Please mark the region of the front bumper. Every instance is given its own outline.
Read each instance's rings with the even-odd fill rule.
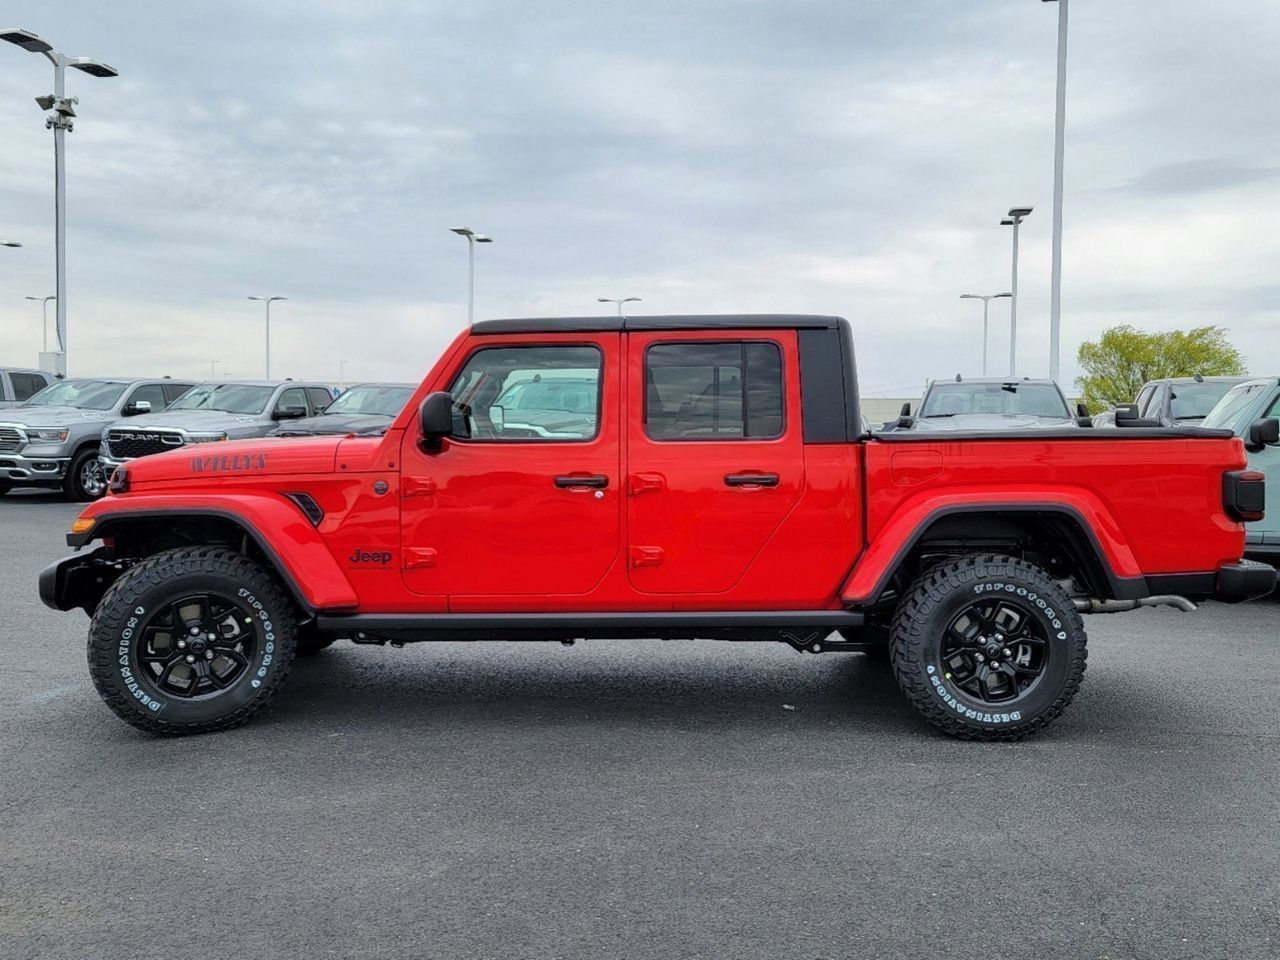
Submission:
[[[1266,596],[1275,590],[1277,579],[1277,570],[1268,564],[1246,559],[1236,563],[1219,568],[1214,599],[1230,603],[1241,602]]]
[[[31,457],[21,454],[0,452],[0,480],[14,484],[47,485],[55,486],[62,480],[71,458],[63,456],[41,456]]]
[[[123,566],[109,559],[105,546],[86,553],[78,553],[55,562],[44,568],[38,576],[38,588],[41,601],[52,609],[64,611],[80,608],[91,615],[105,592],[123,571]]]

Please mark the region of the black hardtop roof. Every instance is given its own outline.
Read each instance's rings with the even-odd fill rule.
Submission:
[[[835,316],[779,314],[725,314],[721,315],[683,315],[619,317],[613,316],[492,319],[472,324],[472,332],[477,334],[611,332],[720,329],[835,329],[845,321]]]

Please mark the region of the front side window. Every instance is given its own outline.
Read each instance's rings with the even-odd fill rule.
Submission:
[[[18,373],[9,373],[9,376],[13,390],[13,398],[17,401],[25,401],[46,387],[46,380],[38,374]]]
[[[165,409],[165,402],[162,385],[158,384],[145,384],[135,389],[126,401],[128,405],[135,406],[140,402],[148,402],[152,412],[159,412]]]
[[[782,354],[776,343],[763,341],[693,342],[650,345],[645,356],[645,431],[650,438],[659,441],[773,439],[783,433],[783,395]]]
[[[482,348],[471,356],[449,390],[454,402],[454,437],[482,441],[579,441],[592,439],[598,434],[602,354],[595,346],[530,346]]]
[[[1157,389],[1155,385],[1148,385],[1141,390],[1135,402],[1138,412],[1139,417],[1146,417],[1149,412],[1158,412],[1156,411],[1149,411],[1148,408]]]
[[[275,413],[282,413],[291,408],[300,409],[305,413],[307,409],[306,395],[302,388],[288,388],[282,392],[275,406]]]

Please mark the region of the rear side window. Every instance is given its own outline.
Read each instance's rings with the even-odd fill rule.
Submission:
[[[332,402],[333,398],[329,391],[322,387],[308,387],[307,391],[312,403],[313,413],[318,414],[324,411],[329,405]]]
[[[13,388],[14,400],[23,401],[37,393],[47,385],[45,378],[37,374],[12,372],[8,375]]]
[[[650,438],[658,441],[773,439],[782,435],[784,425],[782,355],[777,343],[763,341],[691,342],[650,345],[645,355],[645,431]]]

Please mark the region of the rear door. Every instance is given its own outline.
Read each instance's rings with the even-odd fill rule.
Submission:
[[[727,591],[737,583],[800,497],[805,480],[795,331],[712,331],[628,334],[628,570],[633,588],[649,594],[711,594]]]

